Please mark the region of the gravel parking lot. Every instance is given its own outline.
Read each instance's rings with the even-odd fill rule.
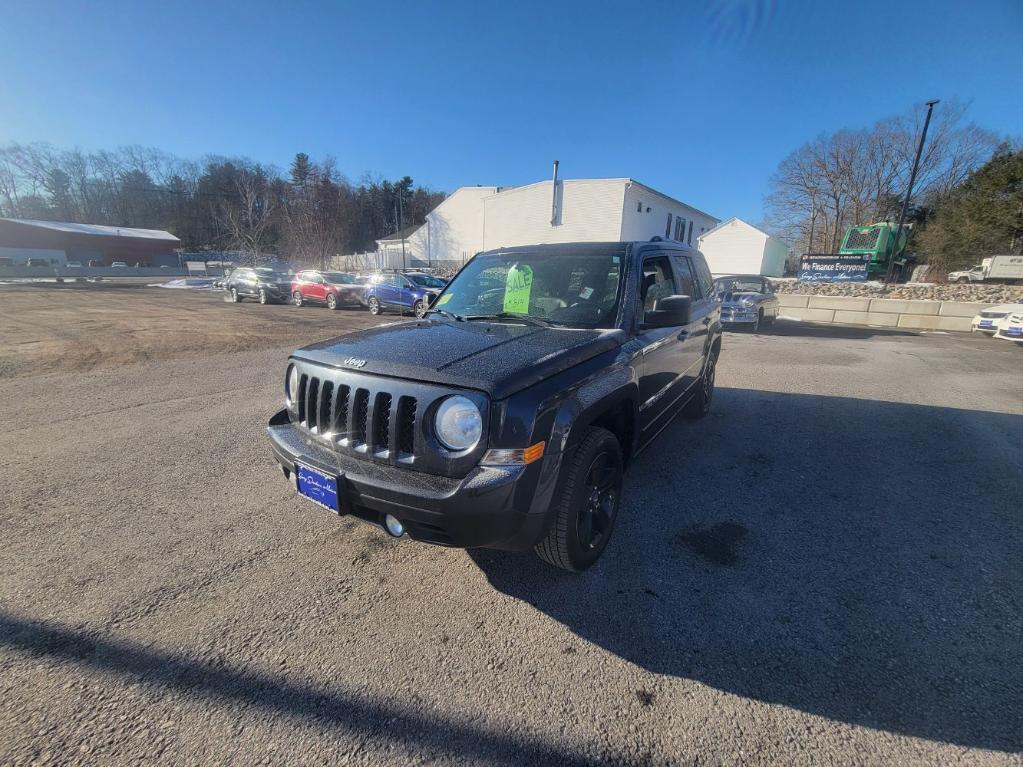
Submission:
[[[713,414],[702,421],[674,423],[630,470],[618,529],[602,561],[581,577],[554,570],[530,555],[450,550],[398,540],[299,500],[275,469],[262,428],[279,401],[284,360],[291,347],[379,321],[363,312],[224,304],[217,295],[142,288],[93,291],[52,288],[0,292],[0,493],[4,534],[0,539],[0,764],[253,763],[325,764],[1018,764],[1023,744],[1023,518],[1023,347],[986,338],[790,324],[761,335],[726,335]]]

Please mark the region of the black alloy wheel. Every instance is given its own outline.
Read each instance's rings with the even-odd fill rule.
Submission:
[[[709,413],[711,406],[715,387],[716,365],[716,354],[712,350],[706,359],[704,368],[699,381],[697,390],[684,408],[686,416],[693,419],[703,417]]]
[[[601,556],[610,538],[620,505],[623,479],[623,464],[621,450],[617,437],[608,430],[598,427],[590,427],[570,460],[563,465],[559,491],[553,507],[551,524],[545,536],[534,548],[538,556],[553,566],[569,571],[580,572],[588,568]]]
[[[621,480],[621,471],[619,466],[614,463],[608,450],[603,450],[596,455],[591,463],[584,482],[588,492],[584,507],[577,516],[577,534],[580,545],[584,551],[591,551],[603,546],[611,531],[619,499]]]

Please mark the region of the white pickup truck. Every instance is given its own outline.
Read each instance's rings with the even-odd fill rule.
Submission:
[[[1000,255],[983,259],[981,264],[974,266],[968,270],[949,272],[948,277],[949,282],[962,283],[968,283],[981,282],[1014,284],[1023,282],[1023,255]]]

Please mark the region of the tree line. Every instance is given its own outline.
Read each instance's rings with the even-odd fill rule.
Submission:
[[[247,159],[210,156],[198,161],[185,160],[156,149],[135,146],[91,152],[58,149],[46,144],[10,144],[0,148],[0,216],[167,230],[179,238],[186,250],[242,250],[256,258],[273,253],[307,265],[322,265],[332,255],[375,250],[375,241],[404,228],[423,223],[427,213],[443,200],[444,194],[414,184],[409,176],[394,181],[365,178],[355,185],[344,177],[330,157],[316,162],[303,152],[296,155],[288,172]]]
[[[793,244],[800,253],[836,253],[847,226],[898,220],[923,122],[924,108],[920,106],[903,115],[879,120],[869,128],[844,130],[819,136],[783,158],[770,180],[765,225]],[[1011,170],[1022,160],[1019,148],[967,119],[967,108],[957,101],[938,104],[928,132],[907,222],[912,225],[908,250],[942,272],[975,262],[989,254],[1016,252],[1023,242],[1023,189]]]

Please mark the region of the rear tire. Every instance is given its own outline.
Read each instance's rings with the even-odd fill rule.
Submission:
[[[370,312],[373,316],[379,315],[383,312],[379,300],[375,296],[371,296],[367,301],[367,305]]]
[[[609,541],[620,504],[623,475],[623,465],[620,445],[614,434],[602,428],[592,427],[587,430],[581,443],[568,463],[562,467],[562,475],[553,511],[553,521],[545,536],[533,549],[539,557],[555,567],[574,572],[580,572],[588,568],[599,558]]]
[[[293,302],[296,307],[302,307],[304,303],[304,297],[300,291],[294,291],[292,298],[293,298]]]
[[[708,355],[699,381],[697,385],[698,389],[686,405],[683,412],[687,418],[694,419],[702,418],[709,413],[713,398],[716,373],[716,354],[712,349]]]
[[[329,293],[326,298],[326,304],[329,309],[334,310],[338,309],[338,301],[336,295],[332,293]]]

